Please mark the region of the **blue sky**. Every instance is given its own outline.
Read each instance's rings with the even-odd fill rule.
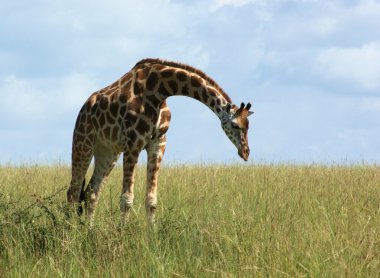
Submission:
[[[235,102],[252,102],[255,113],[251,119],[249,136],[251,151],[250,161],[257,162],[328,163],[359,162],[380,163],[380,1],[322,0],[230,0],[191,1],[157,0],[124,1],[118,0],[98,1],[0,0],[0,164],[70,162],[72,131],[78,111],[90,93],[107,85],[120,77],[142,58],[157,57],[187,63],[204,71],[219,83]],[[236,150],[224,134],[217,119],[208,108],[194,100],[183,97],[174,97],[169,99],[172,116],[165,161],[185,163],[212,162],[228,163],[240,161]]]

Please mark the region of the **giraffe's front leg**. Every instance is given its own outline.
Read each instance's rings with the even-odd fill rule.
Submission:
[[[123,184],[122,193],[120,198],[120,202],[121,218],[123,225],[128,220],[131,207],[132,207],[134,198],[134,179],[135,171],[138,160],[139,152],[136,151],[134,152],[125,151],[123,158]]]
[[[164,135],[150,143],[147,148],[148,161],[147,170],[147,177],[146,200],[146,208],[148,220],[149,224],[153,225],[154,223],[155,212],[157,205],[157,187],[158,173],[163,156],[165,151],[166,143],[166,136]]]
[[[85,210],[91,225],[93,224],[93,217],[95,209],[97,205],[100,194],[103,187],[108,176],[116,163],[119,153],[112,150],[103,145],[99,145],[94,149],[95,164],[94,171],[88,186],[85,192]]]

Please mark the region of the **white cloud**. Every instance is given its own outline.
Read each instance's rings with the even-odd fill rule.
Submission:
[[[375,112],[379,113],[377,115],[380,119],[380,99],[379,97],[377,98],[364,98],[352,109],[359,109],[364,112]]]
[[[217,11],[220,9],[228,7],[241,7],[250,4],[265,4],[266,0],[214,0],[210,6],[210,11],[213,12]]]
[[[350,3],[346,1],[299,1],[286,0],[282,1],[269,1],[263,7],[272,12],[272,19],[267,26],[267,31],[263,34],[271,44],[283,48],[287,47],[292,49],[297,48],[319,48],[334,45],[339,46],[358,45],[363,43],[363,41],[369,41],[378,40],[380,33],[378,27],[380,23],[380,4],[373,1],[357,1]]]
[[[380,89],[380,42],[372,42],[359,47],[341,48],[335,47],[321,51],[317,58],[317,62],[319,70],[324,77],[331,80],[336,79],[343,82],[347,82],[359,86],[360,89],[369,90],[376,90]]]
[[[338,21],[336,18],[328,17],[323,17],[321,18],[316,18],[312,25],[311,23],[310,30],[314,33],[322,37],[327,36],[334,34],[337,30],[337,26],[339,25]]]
[[[0,90],[0,97],[2,100],[2,107],[0,113],[0,117],[7,120],[3,124],[9,126],[23,128],[32,128],[38,126],[46,128],[55,128],[51,120],[59,118],[66,113],[78,110],[85,100],[97,87],[94,81],[82,74],[73,74],[66,76],[62,76],[58,78],[20,78],[13,76],[6,77],[1,81]]]
[[[215,0],[214,3],[215,5],[219,7],[231,5],[232,6],[242,6],[251,3],[258,2],[258,0]]]

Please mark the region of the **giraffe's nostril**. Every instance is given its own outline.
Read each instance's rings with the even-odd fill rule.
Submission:
[[[246,162],[248,159],[250,151],[249,148],[245,147],[241,148],[239,148],[238,152],[239,156],[245,160]]]

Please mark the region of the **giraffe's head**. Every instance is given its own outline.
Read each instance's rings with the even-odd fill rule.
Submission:
[[[221,124],[224,131],[233,144],[237,147],[239,156],[247,162],[249,155],[250,151],[248,143],[248,134],[249,122],[248,117],[254,113],[249,110],[252,104],[248,103],[246,106],[242,102],[240,108],[234,105],[228,103],[225,108],[221,119]]]

